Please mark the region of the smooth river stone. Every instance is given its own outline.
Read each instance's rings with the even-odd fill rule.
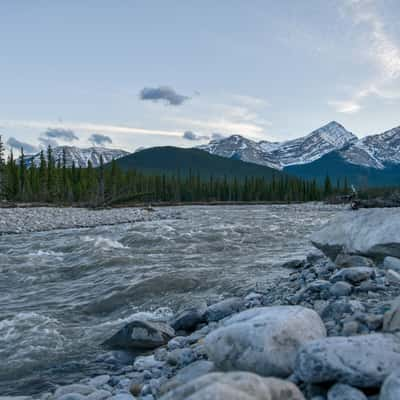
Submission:
[[[297,350],[303,344],[311,340],[326,337],[326,329],[318,314],[313,310],[298,306],[277,306],[269,307],[254,308],[237,314],[223,322],[223,326],[210,333],[205,339],[205,348],[210,360],[214,362],[217,368],[224,371],[237,370],[254,372],[264,376],[287,377],[292,373]]]

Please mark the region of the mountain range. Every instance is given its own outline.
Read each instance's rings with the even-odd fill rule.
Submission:
[[[347,177],[354,185],[398,185],[400,181],[400,126],[380,134],[368,136],[360,139],[337,122],[333,121],[301,138],[280,142],[257,141],[250,140],[239,135],[235,135],[219,140],[215,140],[206,145],[199,146],[199,148],[212,154],[241,160],[267,166],[306,178],[315,178],[320,181],[327,175],[335,179],[343,179]]]

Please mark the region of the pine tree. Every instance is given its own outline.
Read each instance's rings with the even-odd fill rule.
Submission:
[[[2,137],[0,134],[0,200],[4,199],[6,195],[5,190],[6,183],[5,176],[5,161],[4,159],[5,151],[2,139]]]

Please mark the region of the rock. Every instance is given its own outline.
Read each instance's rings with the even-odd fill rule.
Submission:
[[[215,400],[219,399],[234,400],[304,400],[302,393],[293,383],[274,378],[264,378],[254,374],[246,372],[233,372],[229,373],[211,373],[200,377],[187,383],[186,385],[180,386],[161,397],[161,400]]]
[[[331,296],[336,297],[348,296],[352,293],[353,286],[347,282],[341,281],[335,283],[330,287],[329,291],[331,295]]]
[[[400,331],[400,297],[397,297],[393,302],[390,309],[384,314],[383,323],[383,331],[386,332],[393,332]]]
[[[399,284],[400,282],[400,273],[395,271],[391,269],[388,269],[386,273],[386,278],[389,283],[395,283]]]
[[[356,312],[364,312],[365,308],[362,303],[356,300],[338,299],[340,300],[335,300],[328,303],[322,310],[320,314],[323,320],[333,320],[337,321],[341,319],[345,314],[353,314]]]
[[[135,397],[129,393],[119,393],[109,398],[111,400],[135,400]]]
[[[184,348],[182,349],[176,349],[172,351],[168,354],[167,361],[170,365],[177,366],[181,368],[189,364],[195,360],[195,355],[192,349],[190,348]]]
[[[342,333],[343,336],[353,336],[357,334],[359,330],[359,323],[356,321],[348,321],[343,324]]]
[[[390,257],[385,257],[383,263],[383,267],[386,269],[390,269],[400,273],[400,258],[391,257],[389,256]]]
[[[95,391],[86,397],[86,400],[105,400],[111,397],[112,395],[109,391],[103,390],[97,390]]]
[[[379,387],[385,378],[393,371],[400,368],[400,338],[390,334],[370,334],[351,337],[331,337],[306,343],[300,349],[296,357],[295,370],[300,379],[308,383],[319,383],[339,381],[356,387]]]
[[[89,395],[91,393],[95,390],[94,388],[86,385],[80,384],[70,384],[72,385],[67,385],[59,387],[54,393],[54,397],[58,399],[60,397],[66,394],[75,393],[85,396]]]
[[[56,398],[58,400],[83,400],[87,397],[81,394],[77,393],[72,392],[74,393],[67,393],[61,396]]]
[[[167,344],[170,339],[175,335],[174,329],[166,323],[149,321],[136,320],[131,322],[125,326],[110,338],[103,343],[103,345],[113,348],[134,349],[154,349],[163,345]]]
[[[100,388],[102,385],[107,384],[110,378],[110,376],[108,375],[99,375],[89,380],[88,384],[93,387],[96,388]]]
[[[381,389],[379,400],[399,400],[400,398],[400,376],[398,371],[394,372],[386,378],[383,385]]]
[[[160,389],[160,393],[163,394],[177,387],[185,384],[199,377],[209,373],[215,371],[215,367],[214,363],[206,360],[200,360],[188,365],[180,370],[175,376],[164,384]]]
[[[218,321],[237,312],[238,312],[244,308],[244,303],[242,299],[237,297],[232,297],[234,298],[229,298],[212,305],[207,308],[205,315],[207,322]]]
[[[352,211],[346,211],[336,215],[320,230],[314,233],[311,237],[312,243],[321,250],[328,256],[335,259],[339,253],[345,253],[368,256],[374,258],[382,258],[388,256],[400,258],[400,214],[396,208],[376,208],[372,209],[361,209],[356,212]]]
[[[249,309],[233,316],[223,322],[223,326],[211,332],[205,339],[205,347],[210,360],[214,362],[217,368],[225,371],[234,370],[250,371],[267,376],[287,377],[292,373],[296,353],[301,344],[314,339],[326,336],[326,330],[318,314],[313,310],[297,306],[275,306]]]
[[[305,261],[304,259],[292,259],[294,260],[285,261],[285,262],[274,265],[274,267],[292,269],[298,269],[304,267]]]
[[[187,341],[186,337],[182,336],[177,336],[169,341],[167,346],[170,351],[180,348],[186,347]]]
[[[145,356],[141,356],[136,358],[134,363],[133,366],[136,371],[140,371],[149,370],[155,368],[161,368],[165,363],[161,361],[156,360],[154,355],[152,353],[151,355]]]
[[[335,261],[335,265],[339,268],[360,267],[374,267],[374,262],[370,259],[366,257],[355,255],[344,254],[340,254],[336,257]]]
[[[177,314],[170,322],[171,326],[177,331],[183,330],[184,331],[191,331],[199,324],[205,321],[205,315],[207,308],[207,304],[203,301],[199,302],[195,302],[191,307],[185,309]]]
[[[330,281],[333,282],[346,281],[351,283],[356,284],[369,279],[375,276],[374,269],[367,267],[350,267],[348,268],[342,269],[337,272],[331,277]]]
[[[329,391],[328,390],[327,400],[368,400],[365,394],[359,390],[351,386],[344,384],[338,383],[333,385]]]

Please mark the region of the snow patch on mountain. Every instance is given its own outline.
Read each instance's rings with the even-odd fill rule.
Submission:
[[[56,163],[62,163],[63,155],[63,150],[65,150],[66,162],[67,167],[72,167],[73,163],[74,163],[76,167],[87,167],[89,160],[94,168],[100,166],[100,158],[102,155],[104,164],[110,162],[114,159],[118,159],[131,153],[123,150],[100,147],[80,148],[73,146],[59,146],[52,149],[53,153],[53,157]],[[38,167],[40,163],[40,153],[30,156],[25,157],[29,162],[33,162]],[[45,157],[47,156],[45,152]]]

